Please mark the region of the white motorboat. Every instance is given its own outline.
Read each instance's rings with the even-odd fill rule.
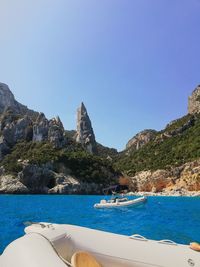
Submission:
[[[79,251],[83,251],[87,252],[97,260],[102,267],[193,267],[200,266],[200,253],[190,249],[188,245],[180,245],[168,240],[157,241],[149,240],[139,235],[127,236],[100,231],[72,225],[65,225],[41,223],[31,225],[25,228],[26,235],[12,242],[4,251],[0,258],[0,267],[66,267],[67,262],[71,262],[73,255]]]
[[[134,206],[145,203],[147,200],[147,198],[145,197],[141,197],[136,199],[131,199],[131,200],[127,198],[112,198],[112,199],[107,201],[104,199],[99,202],[101,203],[97,203],[93,206],[96,208],[106,208],[121,207],[130,206]]]

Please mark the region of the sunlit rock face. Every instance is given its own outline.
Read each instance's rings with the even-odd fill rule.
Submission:
[[[188,103],[188,113],[191,114],[195,114],[200,113],[200,85],[198,85],[196,89],[192,92],[191,96],[189,96]]]
[[[64,137],[64,128],[62,123],[59,117],[58,117],[51,119],[49,122],[48,139],[49,142],[53,144],[54,147],[58,148],[62,148],[65,142]]]
[[[5,155],[9,153],[12,148],[17,142],[22,141],[31,141],[38,142],[49,141],[54,147],[58,148],[62,148],[66,143],[65,133],[63,125],[59,117],[48,120],[43,113],[36,112],[29,109],[25,106],[16,101],[14,95],[6,84],[0,82],[0,160],[2,160]]]
[[[44,141],[48,141],[53,144],[54,147],[58,148],[62,148],[65,142],[64,137],[64,128],[62,123],[59,117],[54,118],[48,121],[43,113],[40,113],[33,126],[33,141],[39,141],[37,142]]]
[[[0,83],[0,112],[2,112],[7,108],[9,107],[18,108],[17,102],[15,100],[14,96],[7,85],[3,83]]]
[[[170,192],[179,192],[184,191],[188,192],[193,191],[200,191],[200,159],[195,161],[186,163],[178,167],[172,167],[169,170],[143,171],[136,173],[136,175],[130,178],[130,186],[131,190],[141,192],[151,192],[155,193],[162,192],[168,192],[170,195]]]
[[[76,140],[77,142],[82,144],[87,150],[88,152],[92,154],[95,153],[96,148],[96,144],[94,132],[92,126],[91,121],[88,115],[85,105],[82,102],[81,105],[78,109],[77,112],[77,129]]]
[[[40,113],[37,118],[33,126],[33,141],[46,141],[48,137],[49,123],[48,121],[43,113]]]
[[[139,149],[146,144],[155,138],[157,132],[155,130],[149,129],[147,130],[145,130],[139,133],[129,140],[126,146],[126,149],[130,149],[130,148],[134,150],[138,150]]]
[[[16,101],[14,96],[10,89],[9,89],[8,85],[4,84],[5,83],[0,83],[0,113],[2,113],[7,109],[9,108],[13,110],[16,114],[27,115],[34,119],[37,117],[38,114],[39,113],[29,109],[25,106]]]
[[[8,151],[7,147],[11,147],[14,145],[19,141],[31,141],[32,139],[33,134],[32,129],[32,121],[30,117],[26,115],[24,115],[16,114],[15,110],[12,110],[9,106],[0,116],[0,145],[1,143],[0,150],[0,155],[4,155],[6,151]]]

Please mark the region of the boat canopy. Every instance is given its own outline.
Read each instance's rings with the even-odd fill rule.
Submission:
[[[105,194],[114,193],[112,192],[117,192],[120,188],[120,186],[118,185],[112,185],[114,186],[110,186],[108,187],[103,189],[103,193]]]
[[[124,190],[127,190],[128,188],[128,187],[123,185],[123,186],[118,184],[118,185],[109,186],[109,187],[103,189],[103,193],[106,195],[108,194],[119,193]]]

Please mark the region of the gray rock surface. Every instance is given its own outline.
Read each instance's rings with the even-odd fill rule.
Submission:
[[[19,108],[17,102],[15,100],[14,96],[7,85],[3,83],[0,83],[0,112],[3,112],[6,108],[10,107],[14,107],[13,108],[17,109]]]
[[[32,140],[32,121],[29,116],[26,115],[22,116],[16,115],[14,111],[10,109],[6,109],[3,113],[0,118],[0,159],[9,152],[13,145],[14,145],[19,141],[23,140],[28,141]]]
[[[51,169],[51,165],[47,164],[40,166],[32,164],[24,164],[24,166],[23,170],[19,173],[18,174],[19,181],[25,186],[27,187],[30,193],[48,193],[49,187],[55,186],[54,185],[54,175]]]
[[[44,114],[42,113],[40,113],[37,118],[34,124],[33,125],[33,141],[46,141],[48,137],[49,123]]]
[[[162,192],[169,193],[180,192],[184,191],[189,192],[200,191],[200,159],[195,161],[186,163],[184,165],[177,167],[173,167],[169,170],[144,171],[138,172],[135,176],[130,178],[130,188],[132,191],[143,192],[151,192],[155,193]]]
[[[81,105],[78,109],[77,112],[77,131],[76,140],[77,142],[82,144],[87,150],[89,152],[92,154],[95,153],[96,149],[96,142],[94,132],[92,126],[91,121],[88,115],[85,105],[82,102]]]
[[[49,142],[53,144],[54,147],[58,148],[62,148],[65,143],[64,134],[65,133],[63,125],[59,117],[55,117],[57,118],[54,118],[49,121],[48,138]]]
[[[10,152],[10,149],[7,144],[3,136],[0,136],[0,162],[4,157],[4,156]]]
[[[146,130],[140,132],[128,141],[127,146],[126,144],[126,149],[130,149],[130,148],[134,150],[138,150],[139,149],[146,144],[155,138],[157,132],[154,130],[150,129],[146,129]]]
[[[189,114],[193,114],[200,113],[200,85],[198,85],[196,89],[193,91],[191,96],[189,96],[188,103],[188,112]]]
[[[69,175],[56,174],[55,177],[56,182],[56,186],[51,189],[49,189],[48,193],[51,194],[101,194],[102,192],[103,186],[95,183],[91,183],[81,182],[79,181],[75,178]]]
[[[52,167],[52,163],[45,164],[41,166],[30,164],[26,161],[20,161],[24,169],[16,175],[6,175],[1,169],[0,176],[0,193],[14,194],[22,194],[26,193],[33,194],[39,194],[37,193],[44,194],[101,194],[102,192],[103,185],[94,183],[81,182],[76,178],[68,174],[55,172]]]
[[[29,192],[28,188],[22,183],[19,180],[19,179],[14,176],[10,175],[1,175],[0,178],[0,193],[13,194],[25,194]]]
[[[65,133],[63,125],[59,117],[54,118],[48,121],[43,113],[40,113],[35,122],[33,126],[33,141],[47,141],[47,140],[55,146],[53,147],[60,148],[65,144],[64,136],[64,132]]]
[[[6,109],[10,107],[11,108],[16,112],[14,113],[19,113],[25,115],[32,116],[30,117],[35,118],[38,114],[38,113],[34,111],[29,109],[25,106],[16,101],[13,94],[9,88],[8,85],[4,84],[5,83],[0,83],[0,113],[1,113],[6,110]]]
[[[19,119],[9,124],[10,123],[6,124],[6,125],[2,131],[2,135],[4,139],[9,146],[13,146],[15,144],[19,141],[24,140],[28,141],[32,140],[32,122],[28,116],[26,116],[24,117]]]

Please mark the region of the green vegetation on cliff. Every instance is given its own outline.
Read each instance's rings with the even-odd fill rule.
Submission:
[[[179,166],[187,162],[200,158],[200,115],[187,115],[180,119],[174,121],[168,125],[164,130],[157,133],[154,139],[139,149],[138,150],[130,148],[119,154],[114,150],[98,146],[98,155],[92,155],[85,150],[81,145],[71,140],[66,146],[65,148],[59,149],[54,148],[53,145],[48,142],[20,142],[15,145],[12,150],[11,153],[6,156],[0,164],[4,167],[7,173],[12,173],[16,174],[21,171],[23,167],[21,162],[26,160],[31,164],[40,165],[51,162],[55,167],[57,163],[62,163],[66,168],[70,170],[70,174],[73,175],[82,181],[100,183],[104,183],[109,180],[110,182],[114,176],[121,171],[129,175],[133,175],[139,171],[147,170],[168,169],[173,166]],[[107,159],[106,154],[111,155],[112,159]]]
[[[110,161],[98,156],[91,155],[82,148],[82,146],[73,142],[68,144],[66,148],[61,149],[57,149],[53,147],[51,143],[45,142],[20,142],[15,145],[10,154],[7,155],[1,163],[1,166],[4,166],[6,172],[16,174],[22,170],[23,166],[22,161],[26,160],[30,164],[35,164],[40,166],[47,163],[51,163],[56,168],[57,163],[62,163],[69,171],[71,175],[73,175],[82,181],[86,182],[103,183],[114,178],[115,172]]]
[[[121,153],[118,160],[115,165],[119,170],[123,171],[129,175],[133,175],[139,171],[148,170],[167,169],[173,166],[179,166],[184,163],[200,158],[200,116],[195,114],[194,122],[185,127],[186,123],[192,118],[191,114],[173,122],[165,128],[166,129],[158,133],[155,139],[148,143],[138,150],[133,150],[125,151]],[[174,135],[169,136],[171,131],[175,131]],[[178,128],[179,130],[182,126],[182,131],[176,131]]]

